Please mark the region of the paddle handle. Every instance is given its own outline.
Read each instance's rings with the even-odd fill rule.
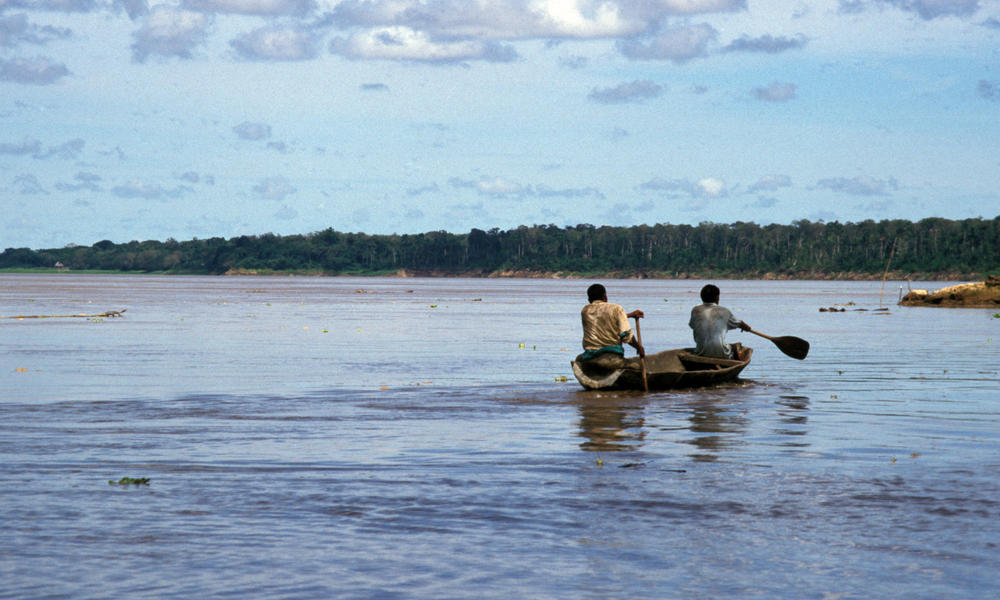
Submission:
[[[769,340],[774,341],[774,338],[765,334],[759,332],[752,329],[748,329],[747,331],[748,331]]]
[[[646,367],[644,357],[640,357],[641,374],[643,382],[643,387],[644,391],[648,392],[648,385]],[[639,317],[634,317],[636,328],[636,340],[640,347],[643,347],[639,322]]]

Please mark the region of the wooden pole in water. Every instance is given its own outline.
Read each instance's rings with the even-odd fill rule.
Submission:
[[[883,300],[884,288],[892,258],[894,253],[896,242],[898,238],[894,238],[893,242],[887,262],[887,264],[882,281],[882,284],[880,294],[880,308],[884,307],[883,306]]]

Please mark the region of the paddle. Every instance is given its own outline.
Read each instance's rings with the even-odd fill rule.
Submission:
[[[646,367],[644,357],[640,357],[641,374],[643,382],[643,387],[644,391],[648,392],[648,385]],[[640,327],[639,322],[639,317],[634,317],[636,328],[636,339],[639,346],[642,346]]]
[[[798,337],[790,336],[772,337],[756,331],[752,329],[748,329],[748,331],[771,341],[785,354],[793,358],[800,360],[806,358],[810,347],[809,342]]]

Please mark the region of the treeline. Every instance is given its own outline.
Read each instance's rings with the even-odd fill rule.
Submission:
[[[930,218],[915,222],[900,220],[868,221],[853,223],[797,221],[789,225],[748,223],[611,227],[538,225],[507,230],[472,230],[465,235],[438,231],[408,235],[372,235],[325,230],[307,235],[280,236],[272,234],[184,241],[135,241],[119,244],[105,240],[88,247],[80,246],[41,250],[7,248],[0,256],[0,268],[40,268],[196,274],[222,274],[230,272],[306,272],[330,274],[373,274],[405,271],[415,274],[456,275],[485,275],[499,273],[559,272],[569,274],[668,277],[699,276],[730,277],[863,277],[880,276],[891,260],[892,272],[918,276],[978,277],[997,272],[1000,265],[1000,216],[993,219],[953,220]]]

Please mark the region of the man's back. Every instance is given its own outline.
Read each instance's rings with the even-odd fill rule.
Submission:
[[[631,334],[627,316],[624,310],[620,305],[602,301],[595,301],[583,307],[581,314],[583,329],[583,350],[596,350],[611,346],[618,346],[620,351],[621,344],[631,341]]]
[[[721,358],[730,358],[731,354],[730,345],[725,343],[725,335],[728,330],[738,328],[740,324],[739,320],[735,319],[729,310],[714,303],[704,303],[693,308],[691,314],[689,325],[692,329],[696,346],[695,353],[700,355]]]

